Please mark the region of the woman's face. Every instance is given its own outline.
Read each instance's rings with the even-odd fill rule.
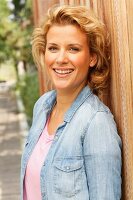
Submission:
[[[77,26],[71,25],[67,25],[61,26],[57,25],[53,25],[49,30],[47,34],[46,42],[45,61],[46,68],[49,76],[57,91],[71,91],[77,89],[81,89],[86,85],[87,81],[88,74],[89,68],[94,66],[96,62],[96,56],[92,55],[90,55],[87,38],[86,34],[80,30]]]

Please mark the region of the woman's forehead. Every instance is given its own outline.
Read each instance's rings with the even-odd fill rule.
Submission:
[[[87,35],[78,27],[74,25],[52,25],[47,34],[47,40],[51,41],[51,43],[54,39],[56,41],[60,40],[61,42],[61,40],[70,41],[68,40],[75,42],[79,41],[80,43],[80,41],[87,42]]]

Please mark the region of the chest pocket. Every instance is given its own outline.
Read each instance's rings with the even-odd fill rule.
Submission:
[[[59,194],[63,194],[61,195],[67,197],[71,197],[80,192],[82,188],[82,181],[83,165],[83,159],[67,158],[64,159],[56,160],[54,164],[54,191]]]

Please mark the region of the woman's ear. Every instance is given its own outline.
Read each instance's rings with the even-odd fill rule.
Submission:
[[[95,66],[95,65],[97,62],[97,56],[94,52],[91,56],[91,60],[89,66],[91,67]]]

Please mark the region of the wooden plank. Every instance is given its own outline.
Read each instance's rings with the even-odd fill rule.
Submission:
[[[130,62],[131,78],[132,82],[131,80],[132,86],[131,85],[132,89],[132,92],[131,90],[132,96],[132,108],[133,106],[133,2],[132,0],[128,0],[126,1],[127,15],[127,19],[128,19],[127,21],[128,31],[129,47],[129,52]]]
[[[114,1],[114,6],[113,4],[114,10],[114,15],[116,22],[116,32],[118,39],[118,57],[120,65],[119,66],[119,70],[120,82],[119,89],[121,93],[121,97],[120,101],[121,105],[121,127],[123,142],[124,163],[124,168],[125,188],[125,200],[129,200],[133,199],[133,133],[132,135],[133,126],[132,119],[133,121],[132,108],[132,95],[131,82],[132,84],[130,69],[130,59],[129,55],[130,49],[129,45],[128,28],[128,20],[127,15],[128,11],[126,8],[126,1],[124,0]]]

